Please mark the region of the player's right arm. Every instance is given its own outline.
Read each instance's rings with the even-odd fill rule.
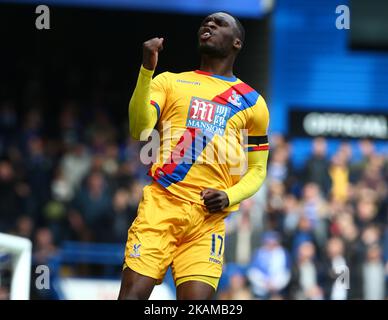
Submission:
[[[129,115],[129,129],[131,137],[137,140],[140,140],[141,134],[144,130],[149,130],[146,136],[148,136],[151,132],[151,131],[155,126],[159,116],[160,108],[158,104],[151,100],[151,95],[153,83],[152,82],[152,77],[157,64],[159,52],[163,49],[163,38],[154,38],[143,43],[143,62],[138,77],[136,86],[131,98],[128,109]],[[155,87],[159,84],[155,83]],[[151,103],[154,107],[150,107]]]

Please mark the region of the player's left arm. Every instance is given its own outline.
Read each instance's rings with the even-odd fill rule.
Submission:
[[[258,191],[262,185],[265,179],[267,171],[267,164],[269,153],[268,137],[267,133],[269,122],[269,112],[265,100],[260,96],[254,108],[254,115],[247,124],[248,134],[248,144],[247,148],[248,168],[245,174],[238,183],[225,190],[206,189],[200,194],[209,212],[215,212],[220,211],[229,206],[237,204],[250,197]]]

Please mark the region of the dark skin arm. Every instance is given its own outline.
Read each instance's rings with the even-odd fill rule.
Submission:
[[[159,52],[163,50],[163,44],[164,38],[153,38],[143,43],[143,63],[142,63],[144,67],[145,68],[149,70],[155,70],[158,60]]]
[[[200,196],[201,194],[201,199],[204,200],[204,203],[207,209],[210,213],[214,213],[222,211],[224,209],[229,206],[229,200],[227,195],[224,191],[208,188],[201,191]]]

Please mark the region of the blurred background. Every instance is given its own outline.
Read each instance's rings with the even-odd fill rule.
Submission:
[[[246,43],[236,64],[235,74],[254,88],[267,100],[271,116],[270,131],[271,152],[266,183],[256,195],[242,203],[240,211],[228,216],[224,270],[216,299],[386,299],[388,294],[388,3],[383,0],[364,1],[360,0],[226,0],[222,1],[180,0],[46,0],[50,13],[50,30],[36,30],[35,25],[37,1],[0,1],[0,232],[28,238],[32,241],[30,299],[117,299],[127,229],[135,218],[143,187],[150,182],[138,155],[142,145],[128,138],[127,106],[137,78],[142,56],[142,43],[151,37],[162,36],[165,42],[156,73],[195,70],[198,66],[196,32],[204,16],[215,11],[228,11],[240,18],[246,30]],[[0,244],[0,299],[9,299],[16,262],[12,252]],[[175,299],[175,292],[172,277],[169,271],[163,284],[154,290],[152,299]],[[336,8],[340,5],[350,6],[350,30],[336,28]],[[37,265],[47,265],[50,271],[48,288],[38,289]],[[338,286],[341,275],[346,281]]]

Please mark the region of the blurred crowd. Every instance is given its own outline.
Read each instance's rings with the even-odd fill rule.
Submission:
[[[388,296],[386,277],[388,273],[388,156],[376,153],[373,142],[367,140],[359,141],[358,147],[362,155],[361,161],[353,161],[351,145],[344,141],[332,157],[328,157],[327,142],[322,138],[315,138],[311,155],[302,168],[295,169],[290,155],[292,146],[282,135],[272,135],[271,140],[271,153],[265,185],[255,196],[243,202],[240,211],[227,217],[227,227],[224,274],[221,280],[218,299],[383,299]],[[135,218],[144,185],[150,182],[146,167],[139,162],[140,143],[127,138],[125,125],[116,122],[107,109],[96,107],[85,114],[75,100],[63,101],[63,106],[55,117],[49,117],[37,107],[19,113],[11,101],[0,101],[0,231],[30,238],[33,242],[33,258],[35,264],[47,263],[65,240],[96,242],[125,243],[128,228]]]
[[[5,103],[0,106],[0,198],[0,230],[34,239],[36,249],[47,248],[47,243],[51,243],[53,248],[64,240],[108,242],[120,242],[125,241],[128,226],[136,216],[137,206],[142,194],[142,186],[147,183],[146,168],[140,163],[138,155],[141,145],[128,139],[119,144],[119,131],[106,112],[97,109],[88,121],[83,122],[78,107],[69,101],[60,113],[58,119],[44,119],[42,112],[36,109],[30,110],[20,118],[11,104]],[[49,121],[55,121],[56,132],[45,133],[45,124]]]
[[[241,212],[227,220],[226,253],[225,258],[228,263],[225,268],[225,275],[222,279],[219,298],[224,299],[328,299],[336,300],[357,299],[384,299],[388,297],[387,283],[388,275],[388,156],[376,152],[374,144],[368,140],[359,140],[357,147],[361,154],[361,159],[354,162],[352,155],[354,151],[349,143],[343,142],[330,158],[328,154],[327,140],[317,137],[313,142],[312,153],[302,169],[294,168],[290,156],[292,145],[282,137],[276,135],[272,137],[270,160],[266,184],[256,195],[242,204]]]
[[[100,108],[95,108],[93,114],[89,111],[83,113],[75,101],[66,101],[56,117],[49,117],[41,109],[33,108],[25,112],[18,112],[11,101],[0,102],[0,231],[29,238],[33,241],[33,265],[46,264],[58,251],[63,241],[104,242],[125,244],[128,228],[136,216],[138,204],[142,196],[142,188],[148,182],[147,169],[140,163],[138,155],[141,145],[122,135],[111,115]]]

